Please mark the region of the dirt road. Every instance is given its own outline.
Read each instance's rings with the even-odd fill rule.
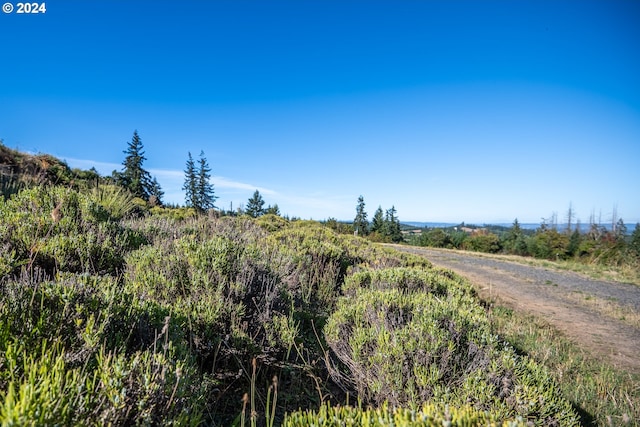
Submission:
[[[601,310],[596,310],[581,300],[597,299],[608,302],[623,311],[637,315],[640,311],[640,287],[629,284],[593,280],[575,273],[557,271],[455,251],[393,245],[397,249],[425,256],[435,265],[450,269],[469,279],[483,298],[495,299],[505,306],[543,318],[580,346],[599,358],[606,359],[614,366],[636,373],[640,373],[640,329],[621,320],[614,314],[605,315]]]

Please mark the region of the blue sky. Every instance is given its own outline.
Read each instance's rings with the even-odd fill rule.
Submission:
[[[278,204],[283,213],[308,219],[353,219],[357,197],[363,194],[370,217],[380,204],[385,210],[394,204],[402,221],[491,222],[537,222],[555,212],[562,222],[570,202],[583,223],[593,213],[607,222],[614,208],[627,223],[640,222],[640,1],[634,1],[316,1],[139,1],[52,1],[46,1],[46,13],[37,15],[0,14],[0,137],[7,146],[25,151],[49,153],[67,160],[71,167],[95,167],[104,175],[121,168],[127,143],[137,128],[146,150],[146,168],[157,177],[170,202],[183,203],[182,184],[187,153],[204,151],[212,170],[218,207],[243,204],[259,188],[267,204]]]

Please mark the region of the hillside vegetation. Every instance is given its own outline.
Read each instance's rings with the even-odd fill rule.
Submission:
[[[276,425],[339,425],[386,425],[383,419],[396,418],[398,425],[415,425],[429,418],[466,426],[470,421],[544,425],[577,425],[578,416],[543,366],[520,354],[492,332],[487,314],[468,283],[451,272],[432,267],[428,261],[380,247],[359,237],[340,235],[315,222],[289,221],[271,214],[258,218],[201,216],[179,220],[159,215],[132,216],[131,199],[118,192],[51,186],[38,186],[21,190],[0,203],[0,397],[0,417],[6,425],[104,425],[152,425]],[[354,408],[337,408],[350,403]]]

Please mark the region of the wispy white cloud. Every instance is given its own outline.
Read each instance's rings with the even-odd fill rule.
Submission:
[[[65,158],[64,159],[70,167],[74,168],[85,169],[89,169],[94,168],[102,175],[110,175],[113,170],[122,170],[122,164],[111,163],[105,162],[101,162],[90,160],[79,159],[71,158]]]
[[[264,195],[276,196],[279,194],[274,190],[248,183],[236,181],[222,176],[213,176],[211,180],[216,189],[225,189],[234,190],[253,191],[257,190]],[[153,168],[148,170],[151,175],[157,178],[161,185],[166,189],[176,188],[181,189],[184,179],[184,171],[168,169],[157,169]],[[82,159],[65,158],[66,162],[73,168],[87,169],[94,168],[102,175],[111,175],[112,170],[121,170],[123,165],[119,164]]]

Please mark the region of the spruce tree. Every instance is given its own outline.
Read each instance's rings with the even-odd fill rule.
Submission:
[[[401,231],[399,220],[396,216],[396,210],[394,206],[386,211],[385,221],[384,228],[384,232],[385,236],[389,238],[393,242],[402,242],[403,238]]]
[[[122,173],[114,172],[113,176],[120,185],[128,189],[137,197],[148,200],[151,193],[152,181],[149,172],[142,167],[145,160],[142,141],[135,129],[132,139],[128,144],[128,148],[124,152],[126,156],[123,162],[124,167]]]
[[[264,214],[264,211],[263,207],[265,203],[261,195],[257,189],[253,195],[248,201],[245,211],[245,213],[252,217],[256,218]]]
[[[381,233],[383,232],[384,224],[384,214],[382,209],[380,205],[376,211],[375,210],[374,216],[372,220],[371,227],[371,232]]]
[[[185,179],[184,184],[182,189],[185,191],[185,203],[187,207],[192,207],[199,211],[200,203],[197,182],[197,178],[195,166],[191,153],[189,151],[185,172]]]
[[[205,157],[203,151],[201,151],[199,161],[199,166],[197,178],[197,189],[199,204],[199,211],[205,211],[214,208],[214,204],[217,197],[215,197],[213,185],[210,181],[210,174],[211,170]]]
[[[272,205],[274,206],[269,205],[265,211],[265,214],[271,214],[279,216],[281,215],[279,208],[277,204]]]
[[[364,199],[362,195],[360,195],[357,202],[356,211],[356,215],[353,226],[356,233],[363,236],[368,234],[369,230],[369,224],[367,220],[367,214],[365,211],[365,204]]]

